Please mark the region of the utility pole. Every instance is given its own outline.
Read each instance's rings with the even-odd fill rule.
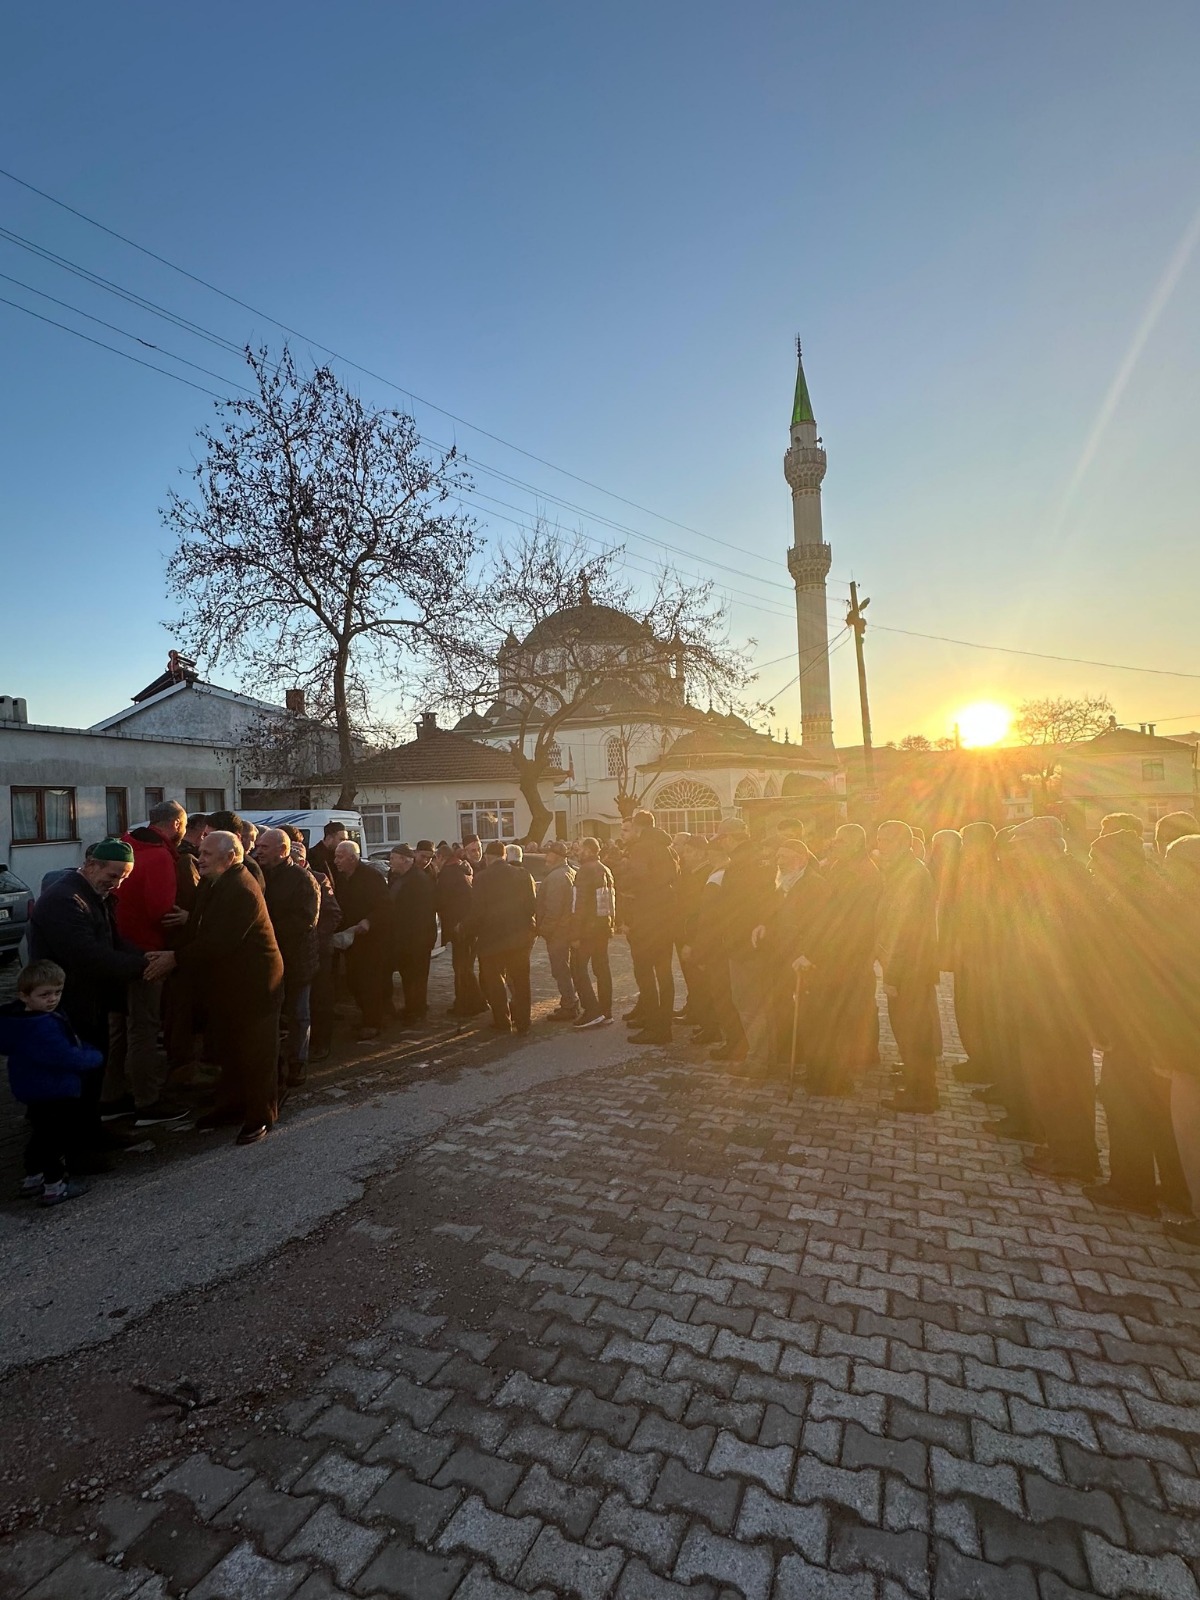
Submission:
[[[869,598],[859,602],[857,582],[852,581],[850,585],[851,599],[846,625],[854,631],[863,740],[865,780],[868,791],[874,800],[875,786],[872,737],[864,653],[864,637],[867,624],[863,614],[870,603]]]

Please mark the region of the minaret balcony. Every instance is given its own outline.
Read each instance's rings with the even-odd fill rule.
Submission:
[[[819,488],[825,476],[827,467],[827,456],[824,449],[816,446],[794,445],[786,453],[784,459],[784,469],[786,481],[793,490],[811,490]]]
[[[825,542],[789,548],[787,555],[788,567],[795,584],[801,586],[824,583],[830,569],[832,556],[830,545]]]

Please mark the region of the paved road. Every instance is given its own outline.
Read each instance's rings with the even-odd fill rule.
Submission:
[[[1098,1214],[1075,1191],[1028,1176],[1013,1149],[985,1136],[979,1102],[947,1083],[948,1108],[931,1120],[883,1114],[881,1072],[847,1103],[739,1083],[684,1047],[626,1060],[615,1048],[607,1062],[552,1082],[513,1077],[514,1094],[448,1122],[401,1152],[325,1239],[329,1262],[362,1251],[379,1306],[344,1336],[326,1337],[302,1374],[250,1414],[179,1420],[154,1461],[116,1482],[79,1483],[39,1511],[0,1552],[0,1595],[55,1600],[191,1595],[196,1600],[324,1600],[344,1596],[492,1600],[531,1594],[601,1600],[732,1600],[1063,1600],[1083,1596],[1200,1600],[1200,1256],[1171,1247],[1153,1224]],[[527,1054],[573,1061],[573,1042],[531,1046]]]

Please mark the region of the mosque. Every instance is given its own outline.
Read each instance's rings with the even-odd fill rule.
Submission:
[[[829,823],[845,819],[845,778],[834,752],[829,675],[826,582],[832,556],[822,532],[821,489],[827,466],[798,346],[797,371],[784,473],[792,496],[793,541],[786,558],[795,589],[802,733],[799,745],[761,733],[737,715],[702,709],[688,702],[684,661],[629,614],[593,601],[585,589],[578,602],[542,620],[521,640],[510,634],[498,656],[497,695],[485,711],[461,718],[454,731],[506,750],[517,740],[532,754],[540,713],[521,710],[522,687],[556,672],[594,674],[594,685],[572,716],[559,727],[549,754],[562,777],[553,791],[554,831],[559,837],[611,836],[634,805],[652,809],[661,828],[711,835],[723,818],[790,801],[788,809]]]

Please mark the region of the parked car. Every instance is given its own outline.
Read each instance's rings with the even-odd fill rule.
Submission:
[[[337,821],[346,827],[349,838],[363,848],[364,844],[362,816],[357,811],[333,809],[317,810],[243,810],[239,813],[243,819],[254,823],[260,830],[266,827],[294,826],[299,828],[310,848],[321,841],[326,823]]]
[[[22,941],[27,933],[30,911],[34,901],[34,895],[27,885],[4,864],[0,864],[0,964],[6,965],[18,958]]]

